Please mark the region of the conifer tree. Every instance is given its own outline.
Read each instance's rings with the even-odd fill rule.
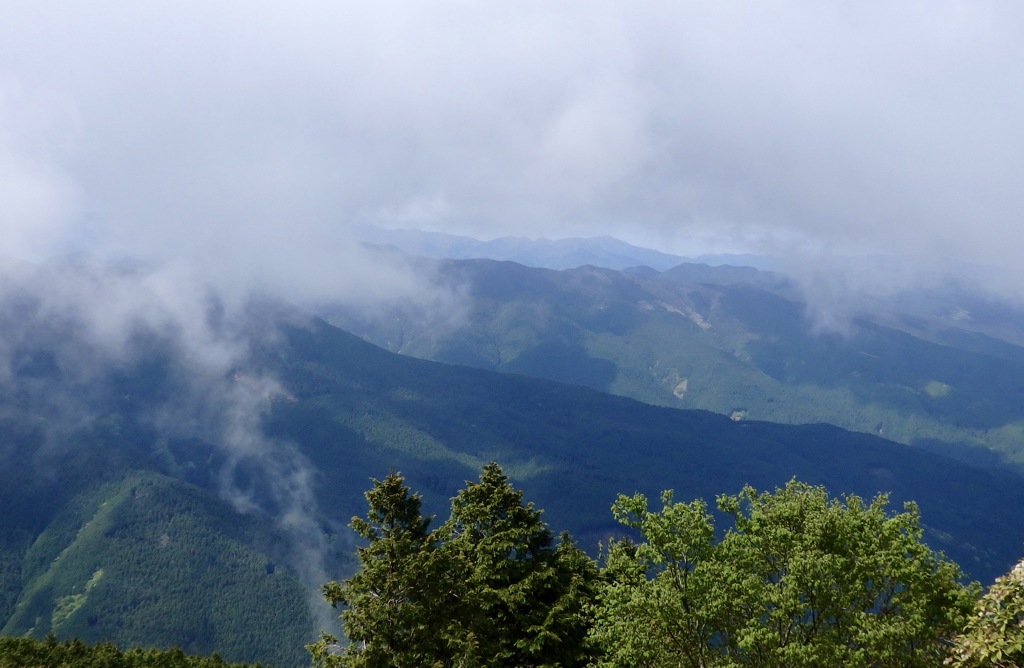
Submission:
[[[365,494],[370,507],[366,518],[354,517],[349,525],[369,544],[356,550],[362,568],[354,576],[342,582],[330,582],[324,586],[324,595],[332,605],[346,605],[341,617],[349,643],[344,649],[333,651],[337,639],[325,634],[321,641],[309,647],[315,661],[323,665],[411,668],[444,664],[451,653],[447,633],[461,580],[453,576],[449,555],[438,549],[434,535],[428,529],[432,518],[422,517],[420,496],[412,494],[399,474],[390,474],[383,481],[373,480],[373,487]]]
[[[588,649],[589,607],[593,600],[597,575],[596,565],[564,535],[557,543],[532,503],[523,503],[521,491],[514,488],[496,463],[484,467],[479,483],[471,482],[453,498],[450,519],[438,530],[429,532],[429,519],[422,516],[419,496],[411,494],[400,475],[390,475],[365,494],[370,507],[366,518],[353,518],[351,526],[368,544],[357,549],[361,570],[348,580],[325,584],[325,595],[332,604],[347,606],[341,616],[349,644],[343,648],[328,634],[309,648],[316,664],[326,666],[407,667],[418,666],[584,666],[592,659]]]
[[[521,490],[515,489],[497,464],[491,463],[484,467],[479,482],[468,484],[452,501],[451,516],[444,528],[446,541],[467,565],[468,607],[462,630],[467,644],[477,656],[487,657],[487,666],[563,666],[586,665],[589,656],[585,643],[589,620],[587,609],[596,585],[596,568],[592,560],[574,546],[565,534],[557,544],[533,503],[523,503]]]

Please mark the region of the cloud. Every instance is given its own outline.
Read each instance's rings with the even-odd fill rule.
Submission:
[[[942,272],[971,264],[1003,267],[999,290],[1011,293],[1024,277],[1017,256],[1024,243],[1024,138],[1019,119],[1024,117],[1023,44],[1016,34],[1024,9],[1010,1],[905,0],[894,3],[730,2],[528,2],[475,4],[452,0],[358,3],[257,1],[138,3],[43,1],[0,5],[0,225],[5,255],[35,260],[73,250],[148,261],[174,280],[151,286],[157,303],[175,305],[197,293],[188,281],[217,286],[219,298],[242,304],[253,291],[312,304],[334,299],[455,305],[459,295],[397,260],[366,254],[354,240],[356,223],[416,224],[483,237],[517,234],[548,237],[614,234],[685,253],[688,245],[782,254],[824,303],[856,303],[856,293],[938,281]],[[95,324],[158,317],[149,304],[84,296]],[[838,280],[822,285],[837,256],[899,256],[911,272],[880,273],[865,263],[850,262]]]
[[[10,46],[3,81],[59,98],[74,110],[74,153],[53,161],[22,151],[15,168],[46,194],[62,179],[82,193],[76,223],[98,247],[198,258],[200,264],[225,263],[234,271],[284,276],[298,264],[330,265],[325,248],[343,248],[348,223],[414,217],[443,228],[489,236],[511,233],[559,235],[612,232],[784,247],[797,243],[829,251],[869,250],[934,257],[952,252],[975,261],[1011,264],[1020,226],[1021,135],[1017,126],[1024,104],[1016,63],[1024,50],[1012,29],[1023,12],[1013,2],[902,2],[888,5],[788,2],[755,7],[745,3],[538,3],[384,2],[371,5],[240,3],[204,4],[187,0],[126,8],[117,2],[12,4],[2,11],[4,43]],[[22,211],[56,200],[27,189]],[[42,135],[61,134],[59,118]]]
[[[856,292],[935,282],[954,267],[992,264],[1005,272],[993,289],[1013,294],[1024,277],[1017,256],[1024,243],[1024,139],[1019,120],[1024,115],[1023,44],[1016,34],[1024,9],[1010,1],[905,0],[894,3],[730,2],[528,2],[475,4],[458,1],[347,3],[308,0],[287,5],[266,1],[139,3],[42,1],[0,5],[0,221],[4,255],[34,260],[79,249],[107,257],[136,257],[177,278],[154,290],[158,303],[177,304],[196,293],[189,281],[216,286],[219,298],[241,304],[255,292],[313,304],[335,299],[455,305],[459,295],[396,259],[367,254],[354,240],[357,223],[416,224],[483,237],[517,234],[548,237],[615,234],[685,253],[688,246],[781,254],[813,289],[839,256],[892,255],[910,270],[882,274],[864,263],[850,262],[840,283],[811,290],[831,303],[855,303]],[[138,317],[155,317],[151,306],[114,297],[94,303],[96,330],[138,308]]]
[[[819,325],[837,328],[870,295],[944,283],[945,275],[984,265],[995,272],[967,272],[1001,296],[1024,300],[1019,248],[1024,247],[1024,135],[1019,128],[1024,112],[1024,45],[1016,33],[1024,8],[1005,0],[874,3],[743,2],[528,2],[475,4],[454,0],[341,3],[311,0],[286,5],[270,2],[77,3],[43,0],[0,4],[0,232],[4,255],[35,260],[76,250],[142,260],[217,289],[219,298],[241,305],[255,292],[313,306],[334,300],[412,305],[459,314],[460,292],[394,257],[367,254],[356,241],[358,224],[417,226],[487,238],[512,234],[552,237],[610,234],[682,254],[735,250],[780,255],[802,283]],[[157,297],[174,302],[194,293],[170,282]],[[890,256],[898,269],[881,271],[871,256]],[[96,303],[97,322],[119,301]]]
[[[327,271],[321,283],[348,281],[331,258],[355,253],[346,243],[349,223],[418,220],[439,229],[491,236],[515,233],[550,237],[609,232],[655,239],[785,250],[795,246],[826,252],[872,251],[1013,265],[1021,240],[1021,138],[1017,123],[1024,106],[1018,63],[1024,50],[1013,30],[1023,11],[1010,2],[903,2],[887,5],[789,2],[754,7],[746,3],[536,3],[389,2],[348,6],[314,0],[284,7],[270,2],[205,4],[186,0],[126,7],[113,2],[11,4],[0,10],[8,57],[0,70],[5,117],[38,118],[24,109],[55,109],[41,126],[12,133],[41,140],[28,146],[0,146],[8,193],[4,224],[16,246],[39,251],[38,220],[65,221],[47,232],[54,248],[89,243],[96,249],[188,258],[202,266],[222,266],[224,274],[282,282],[291,290],[316,282],[315,275],[286,280],[305,266]]]
[[[121,266],[83,258],[40,265],[18,263],[5,265],[0,275],[0,420],[6,430],[23,436],[0,446],[0,457],[11,458],[13,448],[28,449],[40,477],[60,472],[72,449],[102,449],[89,455],[112,461],[158,461],[168,474],[181,473],[166,443],[200,443],[209,450],[199,461],[208,460],[210,486],[239,511],[269,517],[288,537],[287,555],[291,567],[311,592],[310,609],[327,629],[333,617],[317,592],[328,576],[324,561],[329,549],[321,526],[333,523],[317,505],[314,468],[294,444],[268,437],[262,427],[274,401],[288,401],[287,390],[255,359],[254,350],[279,344],[277,324],[285,321],[302,327],[309,319],[294,311],[252,303],[233,303],[221,299],[215,287],[175,266]],[[109,432],[102,426],[113,422],[122,425]],[[108,449],[114,445],[127,451],[116,454]],[[118,441],[122,430],[132,436]]]
[[[210,321],[211,300],[240,315],[254,292],[311,304],[338,299],[366,304],[420,304],[423,312],[458,311],[459,293],[393,257],[366,253],[354,238],[354,224],[414,224],[486,238],[511,234],[552,237],[612,234],[685,253],[690,245],[786,255],[818,303],[857,309],[856,293],[934,281],[955,260],[1005,268],[1001,291],[1022,284],[1018,250],[1024,246],[1024,157],[1021,5],[1010,1],[780,2],[465,2],[454,0],[354,3],[252,0],[149,2],[39,0],[0,4],[0,255],[36,261],[76,250],[141,262],[135,273],[9,274],[0,291],[2,314],[13,324],[27,307],[48,325],[73,323],[81,335],[60,361],[83,384],[102,367],[130,363],[138,331],[163,332],[197,381],[187,396],[221,408],[219,421],[199,421],[236,463],[247,459],[271,477],[286,522],[304,532],[308,469],[287,447],[261,440],[254,429],[267,395],[235,382],[230,369],[245,356],[249,333]],[[872,253],[905,257],[913,271],[884,274],[853,261],[838,275],[830,258]],[[0,370],[9,374],[28,331],[9,326],[0,338]],[[72,383],[49,407],[87,420]],[[2,301],[24,288],[23,276],[33,275],[30,303]],[[842,313],[818,310],[815,316],[822,327],[841,327]],[[247,496],[226,475],[223,492],[244,508]],[[271,392],[275,379],[256,375],[255,385]],[[167,406],[169,417],[194,405]]]
[[[59,166],[73,140],[75,119],[60,97],[17,84],[0,76],[0,234],[4,239],[5,252],[37,253],[44,250],[51,240],[71,232],[67,227],[75,212],[77,191],[69,175],[62,172]]]

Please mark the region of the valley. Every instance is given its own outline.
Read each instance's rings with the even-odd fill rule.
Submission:
[[[811,330],[789,284],[779,276],[749,269],[684,265],[664,273],[587,267],[559,272],[484,259],[433,264],[471,296],[461,318],[436,321],[378,309],[370,316],[335,306],[324,312],[332,323],[279,301],[257,301],[229,323],[212,307],[197,349],[173,330],[139,324],[111,351],[98,347],[74,308],[57,322],[27,296],[0,309],[15,362],[0,395],[0,514],[0,625],[3,635],[113,642],[122,647],[176,647],[233,661],[302,665],[319,630],[337,631],[337,614],[318,596],[321,584],[353,573],[357,543],[347,523],[366,509],[363,494],[374,480],[398,471],[421,494],[426,513],[440,514],[460,489],[490,462],[498,462],[555,532],[565,530],[592,556],[624,532],[609,511],[617,494],[656,496],[669,489],[681,500],[710,499],[744,489],[774,490],[794,480],[869,499],[884,492],[894,509],[912,501],[920,510],[925,542],[958,562],[969,577],[987,584],[1019,558],[1024,538],[1018,424],[1023,360],[1017,347],[977,332],[930,329],[971,343],[958,347],[864,317],[843,334]],[[199,353],[219,346],[231,354],[205,360]]]

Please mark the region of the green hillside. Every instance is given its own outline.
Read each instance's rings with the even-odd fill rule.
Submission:
[[[1024,551],[1024,488],[1015,475],[984,471],[911,447],[825,425],[788,426],[655,406],[573,385],[432,362],[391,353],[320,321],[272,308],[255,312],[253,326],[276,334],[258,340],[244,366],[198,387],[185,381],[171,351],[152,341],[137,361],[96,379],[93,387],[74,387],[80,422],[56,429],[55,403],[41,398],[70,396],[68,380],[51,367],[27,370],[8,387],[0,429],[0,513],[5,519],[0,532],[0,624],[4,634],[109,640],[125,646],[179,646],[193,654],[220,653],[225,659],[289,665],[305,660],[304,646],[325,623],[310,607],[319,577],[344,578],[355,566],[347,520],[364,511],[369,479],[399,470],[423,496],[427,512],[442,513],[452,496],[489,461],[497,461],[529,498],[536,501],[553,530],[569,529],[583,548],[596,553],[598,541],[621,532],[608,509],[617,494],[675,489],[680,498],[706,498],[750,484],[766,490],[793,479],[867,497],[890,491],[893,503],[918,500],[929,543],[959,561],[972,577],[985,581],[1005,571]],[[174,429],[156,419],[169,414],[180,422],[214,398],[206,384],[214,382],[243,393],[256,375],[275,377],[281,388],[254,413],[261,448],[242,453],[191,423]]]
[[[671,487],[681,496],[709,498],[748,483],[763,489],[782,484],[792,478],[867,497],[891,491],[894,503],[916,499],[936,548],[944,549],[982,581],[1004,570],[1024,548],[1024,519],[1016,511],[1016,498],[1024,503],[1024,488],[1015,474],[987,472],[911,447],[825,425],[790,426],[753,421],[736,421],[710,412],[671,410],[574,386],[517,376],[502,376],[467,367],[446,366],[388,353],[335,328],[323,325],[289,331],[290,347],[279,352],[275,362],[297,401],[276,403],[267,426],[273,435],[295,441],[325,478],[317,493],[323,507],[358,507],[368,471],[376,476],[399,469],[437,513],[482,464],[495,459],[545,512],[553,527],[569,529],[587,547],[616,529],[606,507],[617,492],[653,495]]]
[[[441,262],[438,271],[451,283],[465,286],[470,299],[466,316],[437,323],[419,313],[400,309],[368,319],[345,309],[330,310],[328,320],[394,351],[422,358],[573,383],[665,406],[708,410],[735,418],[799,424],[822,422],[930,448],[978,463],[1024,465],[1024,349],[939,318],[936,303],[902,304],[906,311],[876,311],[876,317],[855,319],[840,333],[816,331],[804,305],[793,300],[794,290],[781,276],[748,268],[683,265],[664,272],[624,272],[588,267],[565,271],[534,269],[506,262],[479,260]],[[981,305],[978,317],[992,319]],[[1001,331],[989,321],[986,330]]]
[[[274,636],[296,640],[305,637],[311,621],[302,586],[292,577],[272,567],[270,557],[252,548],[262,530],[253,519],[239,518],[234,511],[191,486],[153,474],[136,474],[72,500],[71,507],[38,537],[24,557],[24,591],[1,633],[11,635],[76,637],[91,643],[106,639],[125,646],[140,646],[159,638],[161,642],[206,655],[218,650],[247,661],[268,658],[245,648],[259,646],[261,638]],[[279,664],[299,659],[294,651],[282,651],[272,658]],[[251,609],[254,599],[260,602],[258,615]]]
[[[111,641],[121,647],[174,646],[195,654],[219,653],[238,661],[267,661],[280,665],[294,665],[303,661],[302,644],[309,641],[312,622],[306,589],[284,568],[276,568],[272,551],[261,551],[258,546],[268,547],[269,531],[255,518],[240,516],[223,502],[194,486],[153,473],[134,473],[117,482],[103,484],[71,498],[21,555],[9,550],[4,555],[9,562],[20,556],[21,582],[5,581],[7,591],[20,589],[0,631],[1,635],[76,638],[88,642]]]

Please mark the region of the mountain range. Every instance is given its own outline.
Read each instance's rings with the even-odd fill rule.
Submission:
[[[522,237],[505,237],[483,241],[471,237],[418,230],[388,229],[365,225],[357,230],[358,237],[365,243],[391,247],[413,256],[440,259],[492,259],[516,262],[527,266],[554,269],[570,269],[588,265],[617,269],[636,267],[649,267],[659,271],[669,269],[685,262],[692,262],[723,265],[753,266],[764,269],[773,268],[778,262],[769,256],[739,253],[727,254],[700,254],[694,257],[686,257],[637,246],[609,236],[579,238],[533,239]]]
[[[390,350],[426,359],[577,384],[663,406],[708,410],[732,417],[798,424],[823,422],[937,450],[978,464],[1020,467],[1024,459],[1024,348],[992,334],[1016,328],[1013,310],[999,311],[981,298],[960,294],[876,304],[873,309],[851,314],[838,330],[816,328],[807,303],[801,301],[799,287],[784,275],[752,268],[685,263],[664,271],[616,270],[591,266],[555,271],[496,260],[438,260],[433,269],[443,282],[461,286],[468,304],[458,317],[431,318],[401,305],[367,314],[341,306],[324,308],[325,319]]]
[[[956,433],[948,418],[961,402],[960,419],[998,424],[1012,416],[1014,400],[978,391],[986,382],[1014,392],[1015,346],[973,337],[972,350],[953,348],[866,320],[852,337],[815,338],[799,321],[800,305],[786,298],[784,278],[743,268],[632,272],[589,267],[561,272],[479,260],[442,262],[434,268],[473,288],[460,320],[414,326],[392,311],[358,317],[336,306],[330,316],[371,339],[398,335],[383,322],[401,322],[401,344],[387,346],[441,362],[393,352],[294,307],[270,301],[253,302],[238,327],[217,341],[247,341],[229,365],[196,359],[174,327],[134,326],[113,363],[93,364],[97,343],[70,314],[55,317],[28,296],[5,303],[0,320],[8,335],[6,378],[0,396],[0,623],[3,634],[110,640],[124,646],[179,646],[191,653],[219,652],[225,659],[297,666],[307,660],[303,647],[338,614],[317,601],[319,584],[353,572],[355,542],[346,522],[365,511],[364,490],[391,471],[400,471],[431,513],[444,514],[449,499],[489,461],[498,461],[555,531],[566,530],[590,553],[621,530],[608,510],[617,493],[674,491],[680,501],[737,492],[745,484],[768,490],[793,479],[868,498],[886,492],[894,510],[913,500],[919,505],[928,543],[957,560],[972,577],[988,583],[1018,559],[1024,545],[1024,486],[1013,468],[1013,450],[955,437],[943,442],[959,460],[910,444],[829,425],[817,412],[835,397],[884,397],[878,409],[895,432],[900,408],[910,406]],[[802,425],[763,421],[758,411],[777,402],[795,411],[801,394],[816,400]],[[726,393],[725,412],[696,406],[718,379],[740,384]],[[224,331],[224,308],[213,299],[201,313],[211,331]],[[713,272],[715,282],[695,282],[693,272]]]

